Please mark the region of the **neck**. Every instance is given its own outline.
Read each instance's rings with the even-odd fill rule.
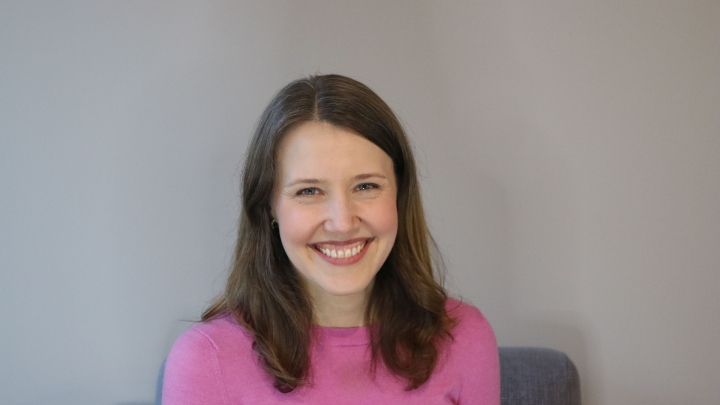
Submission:
[[[328,294],[313,294],[313,300],[315,323],[320,326],[329,327],[357,327],[365,325],[365,311],[367,304],[367,293],[363,292],[362,293],[345,296],[335,296]]]

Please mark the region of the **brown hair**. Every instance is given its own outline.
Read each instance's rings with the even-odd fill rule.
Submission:
[[[270,206],[274,188],[277,150],[284,134],[300,123],[311,121],[325,122],[355,131],[379,147],[392,159],[397,183],[398,230],[395,242],[388,258],[376,275],[364,320],[369,324],[373,370],[380,356],[390,371],[408,380],[407,389],[415,389],[427,381],[434,369],[440,354],[440,340],[449,337],[453,322],[445,311],[446,293],[441,285],[441,261],[425,220],[416,170],[411,148],[401,125],[389,107],[368,87],[352,79],[337,75],[318,75],[295,81],[283,88],[272,100],[261,117],[247,152],[242,181],[242,205],[234,260],[225,291],[202,315],[203,322],[229,311],[254,337],[253,349],[257,352],[266,371],[274,378],[276,389],[287,393],[305,382],[309,372],[312,319],[312,306],[299,274],[292,266],[283,248],[277,229],[273,228]]]

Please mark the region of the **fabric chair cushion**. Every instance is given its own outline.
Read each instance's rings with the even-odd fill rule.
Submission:
[[[581,401],[580,396],[579,376],[576,367],[564,353],[550,349],[523,347],[503,347],[499,348],[501,372],[501,405],[580,405]]]

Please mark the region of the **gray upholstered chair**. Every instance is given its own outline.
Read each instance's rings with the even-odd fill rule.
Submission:
[[[501,347],[499,351],[501,371],[501,405],[580,405],[580,393],[579,378],[576,368],[572,362],[564,353],[554,350],[539,348]],[[158,377],[156,395],[156,405],[161,405],[162,384],[165,364],[162,364]]]
[[[580,405],[580,383],[577,369],[568,356],[561,352],[553,350],[533,347],[501,347],[499,351],[501,371],[501,405]]]

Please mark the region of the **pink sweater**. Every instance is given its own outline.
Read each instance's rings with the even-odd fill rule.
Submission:
[[[246,330],[228,316],[195,325],[178,338],[167,359],[163,391],[163,405],[201,404],[206,405],[321,404],[475,404],[500,405],[500,381],[498,351],[493,331],[484,316],[474,307],[451,299],[446,305],[451,316],[460,322],[452,332],[454,339],[448,343],[431,378],[417,390],[405,391],[405,381],[395,377],[379,364],[374,379],[369,372],[369,348],[367,328],[332,328],[318,327],[321,337],[312,349],[310,383],[284,395],[276,390],[271,379],[260,366],[257,355],[252,349],[252,339]]]

